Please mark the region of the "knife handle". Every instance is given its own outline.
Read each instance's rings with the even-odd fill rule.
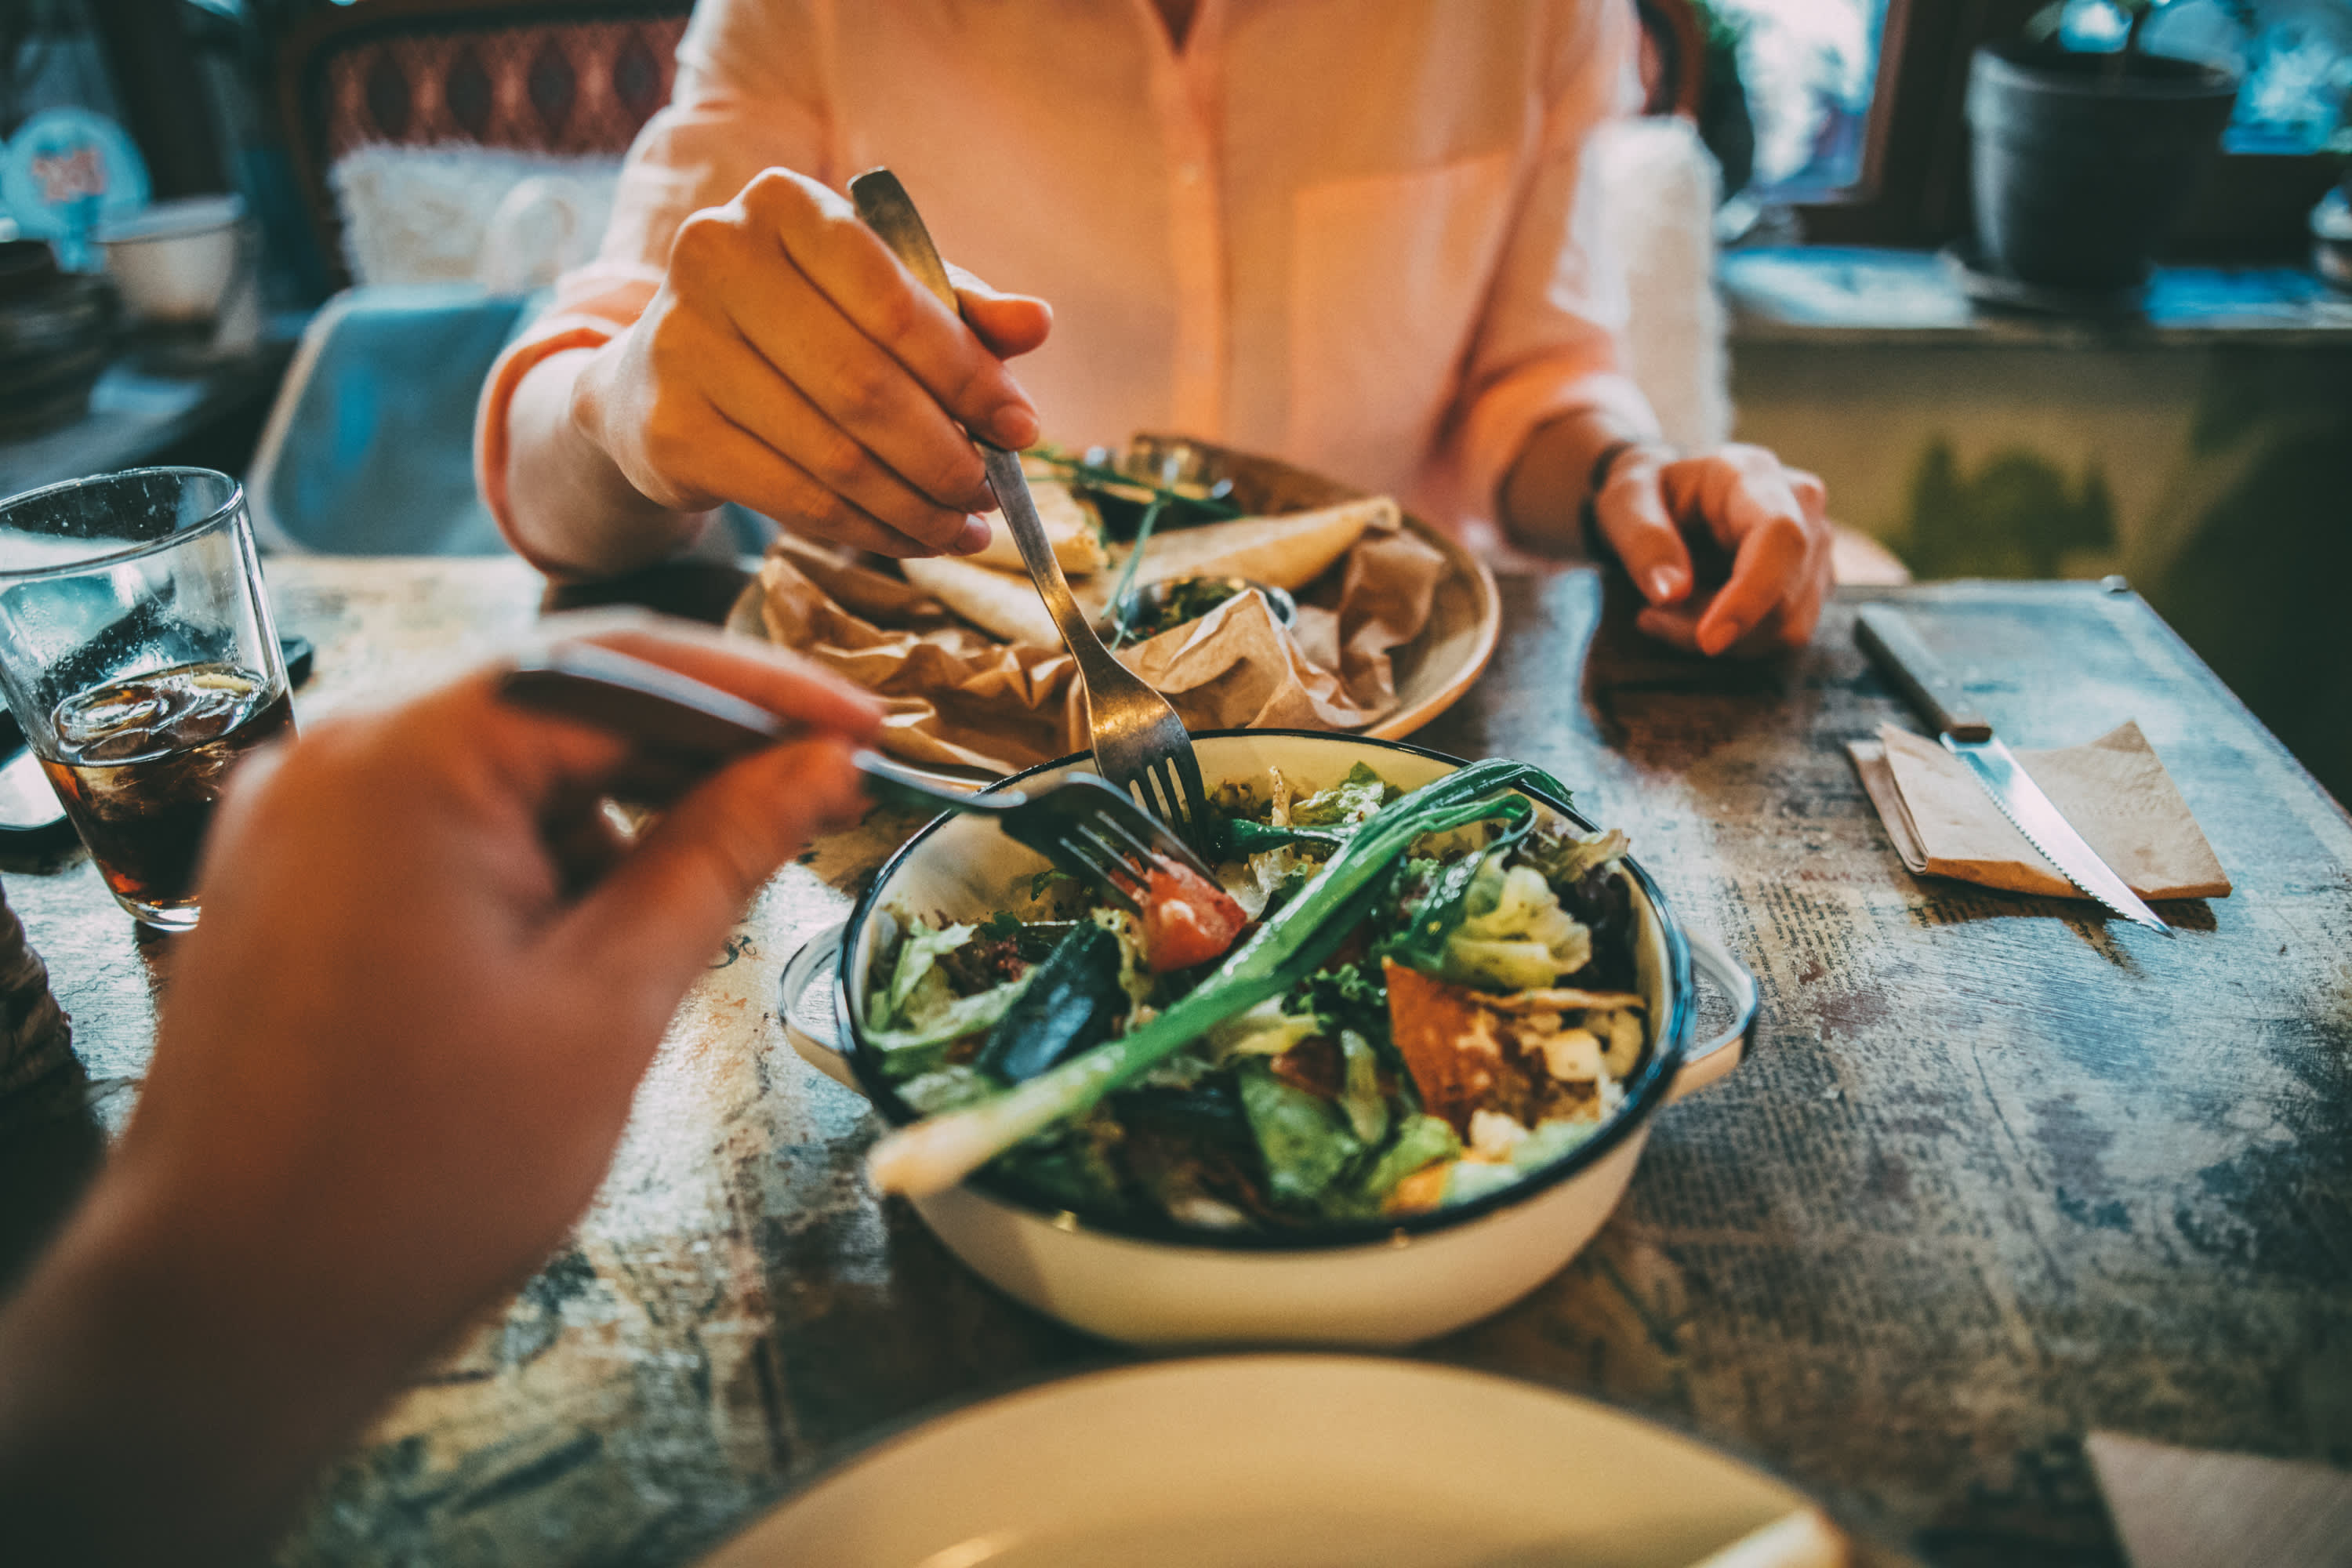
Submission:
[[[1982,742],[1992,737],[1992,726],[1972,706],[1962,685],[1918,636],[1909,620],[1897,610],[1874,605],[1859,610],[1855,633],[1857,644],[1891,677],[1914,706],[1936,730],[1961,742]]]

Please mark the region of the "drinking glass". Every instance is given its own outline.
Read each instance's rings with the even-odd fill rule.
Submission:
[[[115,899],[139,921],[169,931],[194,927],[200,905],[194,873],[202,840],[226,774],[244,752],[294,729],[289,684],[262,581],[242,488],[231,478],[198,468],[150,468],[62,483],[0,500],[0,689]]]

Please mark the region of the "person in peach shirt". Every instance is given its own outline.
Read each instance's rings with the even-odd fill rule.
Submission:
[[[1581,158],[1593,128],[1630,106],[1634,24],[1626,0],[1391,0],[1360,6],[1280,0],[964,0],[921,6],[822,0],[703,0],[682,40],[675,94],[632,149],[599,258],[560,280],[551,310],[503,356],[484,391],[477,446],[482,491],[517,549],[553,575],[607,575],[687,548],[721,501],[742,503],[798,531],[896,556],[978,550],[992,501],[965,431],[1003,445],[1116,443],[1136,429],[1173,430],[1286,458],[1452,521],[1493,516],[1518,543],[1557,552],[1579,547],[1586,509],[1647,600],[1643,630],[1707,654],[1802,644],[1831,581],[1822,485],[1752,446],[1677,454],[1617,362],[1611,327],[1622,311],[1605,243],[1579,202]],[[836,194],[852,174],[885,163],[898,173],[960,275],[961,320],[918,287]],[[1727,584],[1701,585],[1690,542],[1708,538],[1731,562]]]

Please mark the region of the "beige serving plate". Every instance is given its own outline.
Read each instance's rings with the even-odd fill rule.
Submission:
[[[1452,536],[1408,512],[1404,524],[1444,554],[1450,569],[1437,587],[1429,623],[1419,637],[1394,653],[1400,708],[1374,725],[1349,733],[1381,739],[1402,739],[1423,728],[1450,708],[1477,679],[1496,649],[1501,624],[1501,605],[1494,576],[1486,563]],[[1271,458],[1242,453],[1185,437],[1136,437],[1134,447],[1159,449],[1180,444],[1197,455],[1202,479],[1233,480],[1234,500],[1251,512],[1276,514],[1307,510],[1360,497],[1364,492]],[[727,617],[728,630],[766,638],[757,582],[748,584]],[[924,767],[920,770],[947,783],[969,785],[988,776],[967,769]]]
[[[881,1441],[816,1479],[705,1559],[700,1568],[760,1568],[817,1563],[841,1568],[1683,1568],[1811,1505],[1796,1488],[1694,1440],[1586,1398],[1461,1368],[1349,1356],[1246,1355],[1147,1363],[1053,1382],[943,1415]],[[1829,1548],[1741,1560],[1813,1568],[1845,1554]],[[1859,1563],[1893,1563],[1862,1547]]]

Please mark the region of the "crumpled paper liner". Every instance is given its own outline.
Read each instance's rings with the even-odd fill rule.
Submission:
[[[796,650],[879,695],[886,708],[882,740],[885,750],[911,761],[1012,773],[1068,752],[1065,695],[1076,666],[1066,651],[1002,644],[956,621],[929,597],[893,577],[856,563],[848,553],[784,537],[773,546],[761,566],[762,617],[771,640]]]
[[[2227,897],[2232,887],[2173,782],[2135,722],[2128,721],[2093,742],[2068,749],[2018,752],[2019,763],[2087,843],[2142,898],[2152,900]],[[1945,876],[2015,892],[2077,900],[2085,896],[2028,842],[1963,763],[1935,741],[1886,723],[1875,742],[1850,742],[1848,752],[1906,867],[1916,874]]]
[[[772,547],[760,574],[767,636],[878,693],[886,706],[884,749],[911,761],[1012,773],[1085,747],[1086,722],[1074,663],[1066,649],[1002,642],[954,617],[931,596],[846,551],[783,536]],[[1337,567],[1301,595],[1297,627],[1283,628],[1259,594],[1237,595],[1203,617],[1119,651],[1121,660],[1170,699],[1189,728],[1360,729],[1398,707],[1393,655],[1426,627],[1447,563],[1443,553],[1391,520],[1369,528]]]

